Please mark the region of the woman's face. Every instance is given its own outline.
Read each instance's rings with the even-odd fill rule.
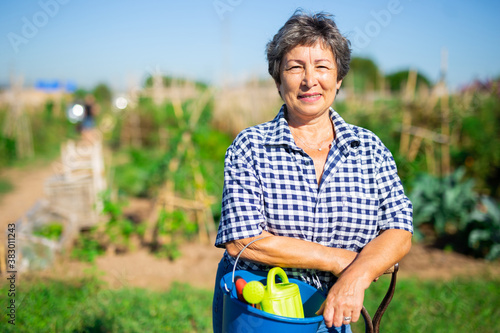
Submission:
[[[277,84],[278,89],[287,106],[288,111],[301,118],[309,119],[321,116],[327,111],[334,101],[337,91],[340,87],[342,81],[337,81],[337,72],[336,63],[332,52],[330,48],[324,47],[322,43],[318,42],[311,46],[296,46],[284,55],[280,70],[281,84]]]

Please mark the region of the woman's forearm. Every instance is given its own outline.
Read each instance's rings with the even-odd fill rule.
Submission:
[[[266,237],[253,243],[242,253],[241,258],[267,265],[293,268],[314,269],[331,272],[336,275],[339,276],[346,267],[353,262],[357,255],[357,253],[348,250],[328,247],[315,243],[293,238],[280,236],[275,236],[265,231],[262,234],[256,237],[238,240],[226,243],[226,249],[231,256],[236,257],[243,247],[253,240],[262,237]]]
[[[365,276],[367,281],[371,281],[383,274],[403,258],[409,251],[411,247],[411,233],[404,230],[394,229],[390,229],[383,232],[377,237],[368,243],[359,254],[349,267],[346,268],[344,274],[354,277],[358,277]]]

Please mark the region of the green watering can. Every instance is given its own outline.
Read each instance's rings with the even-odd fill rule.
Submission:
[[[267,277],[267,286],[264,286],[260,281],[251,281],[247,283],[243,289],[243,296],[246,301],[251,304],[258,304],[263,311],[280,316],[296,318],[304,318],[304,312],[298,285],[294,283],[290,283],[286,274],[283,269],[279,267],[275,267],[270,270]],[[275,276],[277,275],[282,279],[282,283],[275,283]]]

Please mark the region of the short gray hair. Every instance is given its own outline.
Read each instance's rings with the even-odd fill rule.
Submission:
[[[314,45],[318,40],[331,48],[337,67],[337,79],[338,81],[344,78],[348,72],[351,54],[350,44],[349,40],[342,35],[338,29],[330,14],[322,12],[314,14],[306,14],[301,10],[297,10],[288,20],[284,25],[267,45],[266,47],[269,73],[278,84],[281,84],[280,74],[281,62],[286,52],[299,45],[308,46]]]

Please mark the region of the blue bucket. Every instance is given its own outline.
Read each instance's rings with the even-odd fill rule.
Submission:
[[[305,318],[292,318],[274,315],[255,308],[237,299],[236,289],[233,282],[235,277],[241,277],[247,282],[256,280],[266,284],[267,280],[267,272],[238,270],[228,273],[221,279],[220,284],[223,294],[223,332],[228,333],[260,333],[264,332],[311,333],[315,333],[324,318],[315,314],[325,300],[325,296],[315,288],[297,279],[290,278],[289,281],[295,283],[299,286],[300,293],[303,304]]]

